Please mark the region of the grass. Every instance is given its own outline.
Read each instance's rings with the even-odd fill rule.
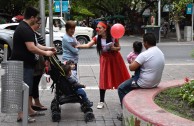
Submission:
[[[176,87],[174,88],[170,88],[160,93],[156,96],[154,100],[156,104],[165,110],[178,116],[194,121],[194,106],[188,105],[188,102],[185,101],[178,95],[181,89],[180,87]]]

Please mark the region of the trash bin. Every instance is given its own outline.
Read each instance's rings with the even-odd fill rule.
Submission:
[[[192,26],[185,26],[184,29],[184,40],[187,41],[192,41]]]
[[[7,61],[1,63],[2,69],[4,69],[4,73],[1,77],[1,84],[2,88],[1,95],[1,112],[4,113],[14,113],[21,112],[22,110],[22,105],[23,93],[22,95],[23,89],[23,62],[21,61]]]
[[[159,43],[159,36],[160,30],[160,26],[157,26],[153,25],[155,26],[151,25],[145,25],[147,26],[142,26],[143,30],[144,28],[145,33],[153,33],[155,35],[157,43],[158,41]]]

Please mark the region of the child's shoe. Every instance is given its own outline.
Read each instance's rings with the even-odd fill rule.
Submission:
[[[93,102],[90,102],[88,99],[87,102],[86,102],[88,107],[92,107],[93,106]]]

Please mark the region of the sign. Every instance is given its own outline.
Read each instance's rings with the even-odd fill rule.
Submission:
[[[62,12],[68,12],[68,1],[63,1],[62,4]]]
[[[169,12],[170,10],[170,5],[166,4],[165,6],[164,4],[163,11],[164,12]]]
[[[55,1],[54,6],[55,13],[56,12],[60,12],[60,1]]]
[[[61,12],[61,0],[57,0],[59,1],[55,0],[54,3],[54,8],[55,12]],[[62,1],[62,12],[68,12],[68,1]]]
[[[192,4],[187,4],[187,7],[186,14],[192,14]]]

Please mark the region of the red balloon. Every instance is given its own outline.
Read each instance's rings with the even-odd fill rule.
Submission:
[[[111,28],[111,33],[112,37],[117,39],[122,37],[124,35],[125,31],[125,29],[123,25],[118,23],[114,24]]]

